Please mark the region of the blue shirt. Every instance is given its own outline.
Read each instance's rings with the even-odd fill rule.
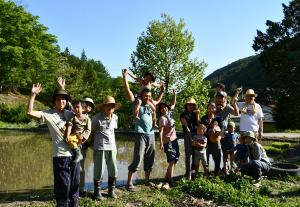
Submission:
[[[226,133],[224,139],[222,141],[222,149],[225,150],[229,150],[235,147],[237,143],[238,138],[238,134],[234,132],[235,133],[228,133],[230,132]]]
[[[248,148],[246,144],[237,144],[234,148],[235,151],[236,149],[236,154],[235,154],[237,162],[239,160],[241,160],[242,161],[247,159],[247,156]]]
[[[140,119],[136,121],[135,126],[135,132],[137,133],[150,134],[154,134],[153,125],[152,126],[153,122],[152,117],[153,112],[149,106],[147,105],[141,105],[139,112],[139,117]]]

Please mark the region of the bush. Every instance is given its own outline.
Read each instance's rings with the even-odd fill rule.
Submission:
[[[1,103],[0,106],[0,113],[1,121],[11,123],[29,123],[31,120],[29,116],[27,116],[26,105],[24,104],[17,105],[16,107],[10,107],[3,103]]]
[[[284,149],[285,150],[290,149],[291,145],[291,143],[287,142],[274,142],[272,143],[272,147],[274,147],[280,149]]]

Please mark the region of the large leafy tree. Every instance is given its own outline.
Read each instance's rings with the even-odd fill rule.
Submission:
[[[176,88],[180,95],[178,98],[179,103],[183,103],[185,101],[180,101],[182,98],[192,96],[198,101],[208,101],[205,99],[200,99],[199,96],[207,96],[207,90],[197,90],[197,88],[206,87],[203,81],[204,70],[206,66],[205,62],[200,62],[196,60],[191,60],[190,55],[194,48],[195,42],[191,32],[185,29],[185,24],[182,19],[177,23],[169,16],[163,13],[160,21],[158,20],[151,21],[146,31],[142,33],[138,39],[138,43],[135,51],[132,53],[131,58],[132,68],[130,68],[135,74],[142,76],[147,71],[153,72],[157,78],[157,82],[163,82],[166,87],[166,94],[165,99],[169,100],[171,94],[169,92],[171,88]]]
[[[1,85],[10,89],[20,89],[24,87],[28,87],[31,83],[39,81],[48,83],[53,82],[55,71],[57,69],[59,61],[58,62],[59,46],[58,48],[56,37],[47,33],[47,27],[46,27],[38,22],[38,17],[26,12],[22,6],[17,6],[14,2],[10,1],[0,0],[0,75],[0,85]]]
[[[300,98],[300,84],[299,80],[300,74],[300,0],[292,0],[288,6],[283,4],[284,19],[280,22],[273,22],[269,20],[266,22],[267,28],[266,32],[257,31],[257,35],[254,40],[253,49],[258,52],[261,52],[260,59],[264,72],[266,78],[274,92],[274,98],[277,102],[277,112],[276,117],[280,128],[300,128],[300,106],[299,102]]]

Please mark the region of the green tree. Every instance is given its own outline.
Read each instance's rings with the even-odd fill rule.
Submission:
[[[200,62],[196,60],[190,60],[190,55],[194,48],[195,42],[191,32],[185,29],[185,24],[182,18],[177,24],[170,16],[163,14],[161,15],[162,21],[157,20],[151,21],[146,31],[142,33],[138,39],[138,43],[135,51],[132,53],[131,58],[132,68],[130,68],[135,74],[142,76],[147,71],[152,72],[157,78],[157,82],[163,82],[166,87],[166,93],[165,100],[169,100],[171,95],[169,92],[171,88],[176,88],[179,93],[184,94],[184,96],[179,96],[178,98],[179,104],[184,102],[179,100],[183,97],[192,96],[198,101],[205,101],[199,97],[198,88],[206,88],[207,86],[203,81],[203,76],[206,65],[204,62]],[[207,97],[205,93],[200,95]],[[201,90],[199,91],[203,92],[206,90]]]
[[[58,59],[59,49],[57,42],[56,37],[47,33],[48,28],[38,22],[38,17],[26,12],[22,6],[17,6],[14,2],[10,1],[0,0],[0,75],[0,85],[3,85],[9,89],[14,89],[27,88],[34,82],[40,81],[43,82],[53,83],[54,76],[59,62]],[[51,84],[47,84],[48,87]]]
[[[260,59],[267,82],[268,81],[274,92],[273,96],[277,103],[277,110],[276,119],[280,128],[300,128],[300,107],[299,103],[300,97],[300,84],[299,80],[300,74],[300,30],[299,32],[300,24],[300,0],[292,0],[288,6],[283,4],[284,19],[280,22],[273,22],[269,20],[266,23],[267,27],[266,34],[258,30],[254,41],[253,48],[255,51],[260,52]]]

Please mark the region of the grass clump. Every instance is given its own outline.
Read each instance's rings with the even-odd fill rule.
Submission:
[[[264,146],[264,148],[267,153],[274,154],[279,154],[283,152],[285,150],[271,146]]]
[[[268,194],[266,189],[261,194],[254,188],[248,180],[244,178],[237,175],[232,175],[222,178],[222,179],[218,177],[207,179],[204,177],[200,177],[193,181],[183,180],[181,182],[177,187],[184,192],[194,195],[194,196],[206,199],[211,199],[220,203],[229,203],[233,206],[257,206],[261,207],[266,206],[270,206],[270,202],[268,198],[264,195]]]
[[[273,142],[272,145],[272,147],[276,148],[281,149],[287,150],[291,148],[291,143],[287,142]]]

